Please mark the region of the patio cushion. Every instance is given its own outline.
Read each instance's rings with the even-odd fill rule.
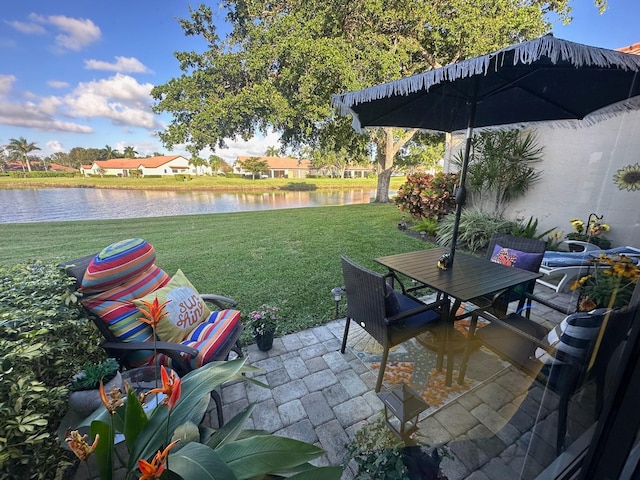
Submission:
[[[589,347],[595,339],[599,331],[602,324],[604,309],[599,309],[591,312],[579,312],[569,315],[558,325],[547,334],[545,340],[548,345],[557,349],[555,357],[551,355],[542,348],[537,348],[534,355],[542,362],[548,364],[556,364],[566,363],[566,356],[570,356],[582,360],[587,353]]]
[[[163,286],[169,282],[170,278],[160,267],[153,265],[135,276],[129,277],[127,285],[118,285],[106,291],[83,298],[81,302],[86,308],[100,318],[118,340],[125,342],[135,342],[152,341],[153,335],[151,327],[140,320],[141,313],[132,301],[135,299],[144,296]],[[144,352],[136,352],[137,358],[131,358],[132,363],[142,364],[149,353]]]
[[[507,266],[514,267],[529,271],[536,271],[544,253],[530,253],[521,251],[514,249],[502,247],[501,245],[497,244],[495,246],[490,260],[495,263],[499,263]]]
[[[84,293],[92,293],[105,291],[122,283],[146,270],[153,265],[156,257],[155,250],[151,244],[141,238],[133,238],[113,243],[102,250],[88,265],[81,282],[80,291]]]
[[[185,354],[181,354],[187,357],[192,369],[198,368],[216,358],[219,352],[226,346],[229,341],[233,341],[234,334],[241,325],[240,323],[241,311],[227,309],[212,312],[207,321],[198,325],[181,344],[197,349],[199,354],[195,357],[190,357]],[[174,369],[173,360],[169,357],[160,353],[159,358],[159,362]]]
[[[156,329],[157,336],[160,340],[179,343],[185,339],[189,333],[201,323],[207,320],[212,313],[194,287],[185,276],[180,268],[166,285],[143,297],[134,300],[134,304],[138,307],[144,307],[143,301],[151,303],[156,297],[159,303],[168,302],[164,310],[167,314],[159,323]]]

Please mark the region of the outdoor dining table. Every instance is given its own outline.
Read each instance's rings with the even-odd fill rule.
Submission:
[[[449,250],[440,247],[375,258],[376,262],[386,267],[393,272],[401,274],[448,297],[449,301],[442,314],[446,327],[445,340],[445,350],[447,354],[446,385],[450,386],[452,382],[453,370],[453,359],[452,348],[449,341],[453,327],[453,319],[456,313],[451,311],[452,301],[466,302],[474,298],[486,295],[539,278],[541,274],[492,262],[488,259],[460,252],[456,252],[454,264],[445,270],[438,268],[438,260]],[[442,370],[442,360],[440,354],[437,369]]]

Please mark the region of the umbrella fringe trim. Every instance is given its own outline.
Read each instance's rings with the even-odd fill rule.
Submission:
[[[506,53],[513,52],[513,65],[521,64],[530,64],[544,57],[549,58],[551,62],[566,61],[578,68],[585,65],[600,67],[617,66],[625,70],[640,71],[640,56],[601,48],[584,45],[555,38],[551,34],[536,39],[505,48],[494,53],[470,59],[412,76],[351,92],[332,96],[332,104],[342,116],[353,115],[352,127],[361,133],[362,129],[356,113],[350,108],[355,105],[396,95],[407,95],[423,90],[428,91],[432,85],[480,74],[486,75],[494,59],[494,69],[504,63]],[[599,120],[591,120],[586,123],[591,124],[616,115],[629,109],[628,101],[624,101],[591,114]],[[575,122],[560,121],[551,123],[562,125],[568,123],[575,127]]]

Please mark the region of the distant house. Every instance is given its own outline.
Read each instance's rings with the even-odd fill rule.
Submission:
[[[86,176],[89,175],[101,175],[126,177],[131,175],[135,171],[139,171],[141,176],[157,175],[164,176],[169,176],[177,174],[187,174],[210,173],[210,168],[205,166],[205,171],[197,171],[195,166],[189,164],[189,161],[184,157],[180,155],[173,155],[171,156],[161,156],[146,158],[122,158],[106,160],[96,160],[90,165],[85,165],[81,166],[81,173]]]
[[[311,175],[332,175],[331,169],[324,169],[320,170],[314,169],[310,160],[287,157],[272,157],[262,156],[257,159],[267,163],[267,170],[262,174],[268,178],[305,178]],[[344,172],[344,177],[349,178],[358,178],[365,177],[373,171],[372,167],[354,166],[347,166]],[[243,167],[244,162],[250,158],[256,158],[248,156],[239,156],[233,166],[233,172],[238,174],[247,175],[251,175],[253,172],[246,171]]]
[[[265,161],[268,166],[267,171],[262,174],[270,178],[305,178],[310,175],[312,166],[310,161],[305,159],[299,159],[288,157],[269,157],[263,156],[257,158],[261,161]],[[233,165],[233,172],[237,174],[250,175],[254,172],[246,171],[243,165],[246,160],[257,157],[243,156],[239,156]]]

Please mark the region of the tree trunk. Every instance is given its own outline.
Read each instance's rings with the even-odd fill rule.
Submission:
[[[374,140],[377,146],[376,158],[378,165],[378,178],[375,203],[387,203],[391,201],[388,194],[391,175],[393,171],[393,160],[396,154],[414,135],[417,129],[406,130],[394,144],[394,139],[393,128],[389,127],[383,129],[383,135],[377,135]]]
[[[25,159],[28,171],[30,172],[32,171],[31,167],[30,162],[27,156],[25,156]]]

